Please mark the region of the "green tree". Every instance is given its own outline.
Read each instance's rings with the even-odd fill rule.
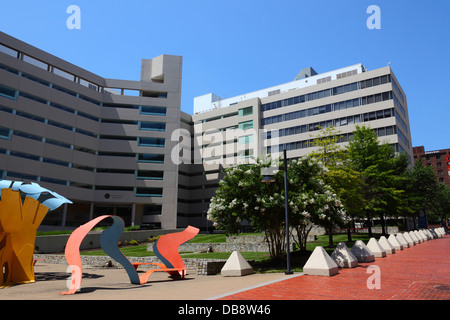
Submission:
[[[432,213],[431,218],[434,216],[436,220],[440,220],[441,225],[445,225],[445,223],[450,217],[450,188],[443,184],[439,184],[437,188],[436,196],[433,202],[430,207]]]
[[[216,226],[223,229],[230,234],[237,233],[242,221],[246,220],[257,230],[264,231],[272,259],[281,259],[285,253],[285,242],[286,236],[285,223],[284,170],[278,170],[273,176],[275,181],[270,184],[261,183],[263,168],[274,166],[278,169],[280,160],[273,165],[270,159],[264,160],[258,159],[254,165],[241,165],[226,170],[226,174],[220,182],[215,195],[212,199],[208,213],[208,219],[213,221]],[[290,161],[288,165],[288,207],[290,226],[298,232],[293,233],[295,241],[301,249],[305,250],[307,233],[301,232],[301,228],[310,229],[310,224],[316,224],[329,228],[331,223],[339,223],[345,215],[341,202],[331,188],[324,183],[320,177],[321,171],[326,169],[313,159],[305,158]]]
[[[437,200],[439,193],[439,187],[436,181],[436,177],[432,167],[424,166],[421,158],[415,164],[415,165],[405,172],[406,183],[405,184],[405,196],[406,210],[404,211],[405,215],[413,218],[415,228],[415,219],[418,213],[423,210],[430,210]]]
[[[325,183],[332,187],[343,204],[348,218],[347,227],[348,233],[348,241],[352,241],[351,234],[351,227],[353,227],[354,219],[361,217],[361,209],[364,205],[364,199],[362,196],[361,174],[349,165],[350,159],[347,150],[338,144],[340,131],[337,131],[335,127],[329,127],[322,130],[313,141],[313,145],[318,148],[308,155],[322,162],[326,166],[328,170],[324,170],[323,179]]]
[[[402,183],[402,176],[407,164],[407,159],[403,154],[400,158],[396,156],[393,147],[385,143],[380,144],[376,135],[372,129],[362,126],[357,126],[353,139],[349,142],[348,151],[350,160],[349,165],[361,174],[361,181],[362,195],[365,203],[362,209],[365,213],[368,224],[369,237],[373,235],[371,226],[373,217],[378,217],[383,221],[386,213],[394,216],[401,211],[402,197],[404,191],[401,187]],[[383,233],[385,233],[384,223],[383,225]]]

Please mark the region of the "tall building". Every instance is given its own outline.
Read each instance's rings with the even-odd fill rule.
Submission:
[[[450,149],[443,149],[439,150],[425,151],[424,146],[419,146],[417,147],[413,147],[414,159],[415,162],[421,160],[424,166],[431,166],[434,170],[436,177],[438,183],[444,184],[450,187]]]
[[[5,34],[0,32],[0,179],[33,181],[71,199],[75,204],[60,208],[62,212],[47,215],[44,224],[58,224],[76,226],[102,214],[115,214],[123,217],[127,225],[147,223],[164,228],[175,228],[177,221],[176,215],[178,175],[177,166],[170,161],[170,151],[176,143],[171,141],[171,133],[180,126],[180,111],[182,58],[178,56],[163,55],[150,60],[142,59],[141,79],[136,81],[105,79]]]
[[[340,132],[340,141],[344,146],[352,137],[357,125],[368,126],[376,132],[380,142],[386,142],[394,146],[397,152],[406,152],[413,163],[413,156],[408,112],[406,96],[390,67],[368,71],[360,64],[319,74],[312,68],[303,69],[293,81],[272,87],[226,99],[221,99],[217,95],[210,93],[194,99],[193,128],[192,132],[197,142],[199,153],[203,161],[191,168],[190,175],[197,178],[189,180],[190,198],[196,205],[190,207],[192,214],[199,214],[207,209],[209,200],[218,184],[223,168],[232,166],[240,162],[251,161],[251,157],[272,153],[276,150],[279,152],[286,148],[288,159],[296,158],[306,155],[314,149],[312,143],[320,128],[335,126]]]
[[[77,225],[101,214],[116,214],[124,217],[127,224],[150,224],[159,228],[184,227],[189,224],[203,228],[207,226],[206,212],[225,169],[240,163],[251,163],[255,157],[286,149],[288,158],[298,158],[312,151],[312,141],[321,128],[336,126],[340,131],[341,143],[346,144],[352,136],[357,124],[369,126],[377,133],[379,140],[393,145],[398,152],[406,152],[413,159],[408,112],[406,97],[390,67],[368,71],[360,64],[319,74],[312,67],[301,70],[291,82],[225,99],[212,93],[194,98],[194,114],[190,115],[180,110],[182,57],[165,55],[149,60],[142,60],[141,81],[105,79],[0,32],[0,178],[34,181],[72,200],[75,204],[61,208],[61,216],[54,212],[44,223],[52,222],[51,216],[55,216],[54,224]]]

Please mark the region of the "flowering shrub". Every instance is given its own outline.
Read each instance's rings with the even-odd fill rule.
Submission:
[[[208,219],[213,221],[215,226],[223,229],[229,234],[237,233],[243,221],[247,221],[256,229],[264,232],[269,246],[272,258],[281,258],[285,252],[285,217],[284,170],[279,170],[274,174],[275,183],[265,184],[261,182],[262,176],[261,169],[271,167],[271,159],[262,160],[258,159],[255,164],[243,164],[226,170],[226,174],[219,184],[216,194],[211,200],[208,212]],[[318,161],[306,157],[296,160],[292,160],[288,165],[288,184],[289,218],[290,226],[297,232],[293,234],[299,247],[304,250],[305,240],[313,224],[328,227],[332,224],[340,224],[345,218],[345,212],[340,201],[332,189],[321,180],[322,173],[327,169]],[[276,167],[280,164],[279,159]]]

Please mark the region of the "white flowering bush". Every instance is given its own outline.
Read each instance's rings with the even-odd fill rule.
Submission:
[[[238,233],[241,221],[246,220],[256,229],[264,232],[270,249],[271,257],[275,259],[283,257],[285,253],[285,241],[286,237],[285,222],[284,170],[279,170],[274,176],[275,182],[267,185],[261,182],[261,169],[270,166],[270,160],[264,161],[258,159],[255,165],[241,165],[227,170],[216,191],[216,195],[212,198],[208,212],[208,219],[213,221],[215,226],[225,230],[228,234]],[[321,176],[326,168],[320,163],[308,157],[292,161],[288,164],[288,183],[289,219],[295,241],[301,249],[305,250],[306,238],[313,224],[320,225],[327,228],[333,224],[340,224],[345,218],[345,212],[341,202],[331,188],[322,181]]]

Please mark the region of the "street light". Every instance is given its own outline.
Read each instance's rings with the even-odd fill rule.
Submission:
[[[286,150],[285,148],[283,152],[284,172],[284,179],[285,201],[285,222],[286,242],[287,264],[287,269],[285,273],[287,275],[294,274],[291,270],[290,263],[290,253],[289,234],[289,230],[288,201],[288,197],[287,174],[287,161]],[[272,175],[266,174],[261,181],[262,182],[268,184],[275,182],[275,180]]]

